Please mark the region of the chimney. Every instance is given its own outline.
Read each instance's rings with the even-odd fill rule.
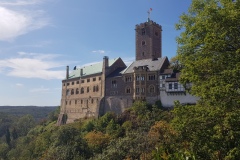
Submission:
[[[103,67],[105,68],[109,67],[109,60],[107,56],[104,56],[103,59]]]
[[[80,71],[80,75],[82,78],[83,74],[83,68],[81,68]]]
[[[69,77],[69,66],[66,66],[66,79],[70,78]]]

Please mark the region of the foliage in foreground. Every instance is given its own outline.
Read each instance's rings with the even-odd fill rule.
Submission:
[[[52,160],[56,159],[60,160],[97,159],[115,160],[124,159],[151,159],[162,160],[187,159],[213,159],[225,160],[230,159],[240,159],[240,139],[240,129],[239,125],[240,119],[240,109],[228,110],[224,110],[220,107],[204,106],[199,104],[194,106],[182,106],[177,102],[173,111],[164,111],[154,105],[149,105],[144,102],[136,102],[130,109],[118,116],[113,113],[108,113],[98,119],[92,119],[80,120],[73,123],[62,126],[56,126],[56,121],[46,121],[33,127],[26,135],[13,139],[13,135],[10,133],[10,144],[2,136],[2,142],[0,145],[0,158],[5,160],[12,159],[39,159]]]

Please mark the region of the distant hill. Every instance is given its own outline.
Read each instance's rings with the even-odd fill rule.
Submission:
[[[36,106],[0,106],[0,112],[1,112],[17,116],[21,116],[29,114],[31,115],[38,121],[47,117],[49,113],[57,109],[57,106],[40,106],[42,107]]]

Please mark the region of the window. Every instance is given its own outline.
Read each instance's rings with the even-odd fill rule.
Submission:
[[[77,104],[77,100],[75,100],[75,104]]]
[[[67,105],[67,101],[65,101],[66,106]]]
[[[93,86],[93,92],[95,92],[96,88],[97,87]]]
[[[63,86],[65,86],[65,83],[63,83]]]
[[[79,94],[79,89],[77,87],[76,92],[76,94]]]
[[[149,75],[148,78],[148,80],[155,80],[155,75]]]
[[[153,90],[155,90],[154,86],[150,86],[149,88],[149,92],[152,93],[156,92]]]
[[[172,89],[172,84],[170,82],[169,87],[169,89]]]
[[[145,76],[141,76],[140,79],[142,81],[146,80],[145,79]]]
[[[125,82],[131,82],[132,81],[132,77],[131,76],[127,76],[126,78],[125,76]]]
[[[81,83],[84,83],[84,80],[81,80]]]
[[[70,91],[69,88],[66,92],[66,95],[69,96],[70,95]]]
[[[130,94],[131,92],[131,88],[129,87],[126,88],[126,93]]]
[[[81,94],[85,93],[84,92],[84,88],[82,86],[81,90]]]
[[[158,32],[155,32],[155,35],[158,36],[159,35]]]
[[[79,84],[79,81],[75,82],[78,84]]]
[[[71,100],[69,100],[69,105],[71,105]]]
[[[101,77],[99,77],[99,82],[101,79]]]
[[[95,90],[97,93],[99,89],[98,84],[95,88]]]
[[[178,89],[178,83],[174,83],[174,89]]]
[[[67,83],[67,86],[69,86],[69,83]]]
[[[143,29],[142,27],[142,35],[143,35],[147,34],[144,32],[146,32],[144,27]]]
[[[144,41],[142,41],[142,46],[146,45],[146,42]]]
[[[141,91],[143,93],[145,93],[145,88],[142,88]]]
[[[116,80],[113,80],[112,83],[112,88],[117,88],[117,84]]]
[[[72,85],[74,85],[74,82],[72,82]]]
[[[87,82],[90,82],[90,79],[87,79]]]
[[[74,93],[74,89],[71,89],[71,95],[75,94]]]
[[[93,81],[96,81],[96,78],[93,78]]]
[[[145,52],[142,52],[142,56],[145,56]]]
[[[87,87],[87,94],[89,91],[89,87]]]
[[[136,77],[137,82],[138,81],[140,80],[140,76],[138,74]]]
[[[93,98],[91,101],[92,105],[94,102]]]
[[[81,104],[83,104],[83,100],[81,100]]]
[[[139,88],[136,88],[136,93],[139,93]]]

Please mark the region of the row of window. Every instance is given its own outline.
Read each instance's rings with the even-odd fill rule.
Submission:
[[[161,74],[160,79],[165,79],[172,76],[170,75],[162,75]]]
[[[135,91],[137,92],[135,93],[145,93],[145,88],[143,87],[141,88],[137,87]],[[149,85],[149,89],[148,92],[150,93],[154,93],[155,92],[155,88],[152,84],[150,87]],[[131,93],[131,88],[129,87],[127,87],[125,91],[128,95],[129,94]]]
[[[65,104],[67,105],[76,104],[74,105],[78,104],[78,100],[69,100],[67,101],[66,99]],[[91,103],[92,105],[94,103],[94,99],[90,99],[92,100],[85,100],[86,105],[87,104]],[[81,103],[79,104],[83,104],[84,100],[81,99],[79,102]],[[96,99],[97,104],[98,103],[98,99]]]
[[[88,83],[90,82],[90,78],[87,78],[89,79],[83,79],[82,78],[81,83],[84,83],[85,83],[85,80],[86,80],[87,84]],[[73,81],[72,83],[71,81],[71,85],[72,85],[76,84],[74,83],[79,84],[80,82],[78,81]],[[97,78],[95,77],[91,79],[93,80],[91,81],[96,81]],[[98,77],[99,82],[101,79],[101,77]],[[70,84],[68,81],[67,86],[69,86]],[[65,86],[65,83],[63,83],[63,86]]]
[[[84,94],[85,91],[83,87],[80,89],[80,90],[79,92],[79,88],[75,89],[76,90],[73,89],[69,90],[71,89],[67,89],[66,94],[67,96],[77,94],[81,93],[79,94]],[[93,92],[98,92],[99,90],[99,89],[98,85],[94,86],[93,87]],[[87,94],[90,90],[90,87],[87,87],[86,90]]]
[[[145,80],[145,76],[141,76],[137,75],[136,77],[136,81],[144,81]],[[130,76],[126,76],[125,78],[125,82],[132,82],[132,77]],[[156,76],[154,75],[148,75],[148,80],[156,80]]]
[[[181,84],[177,82],[171,82],[173,83],[168,83],[166,87],[168,87],[167,90],[172,90],[185,91],[185,89],[182,84]],[[160,88],[165,88],[165,84],[160,84]]]

